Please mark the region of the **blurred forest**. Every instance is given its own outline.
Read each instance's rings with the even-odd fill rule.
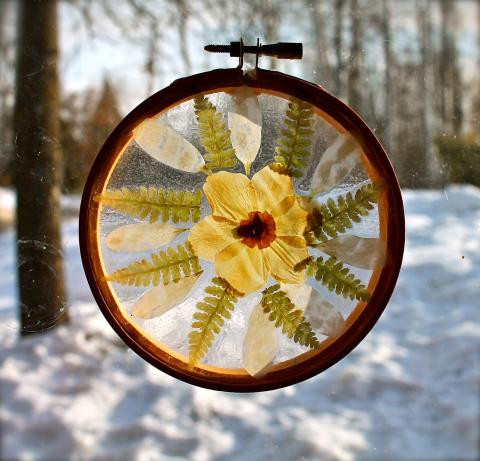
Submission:
[[[227,43],[241,36],[252,41],[258,36],[265,43],[281,40],[303,41],[305,51],[298,75],[318,83],[353,107],[372,126],[390,154],[402,185],[406,187],[438,187],[450,181],[480,183],[478,167],[480,152],[480,75],[480,2],[445,0],[288,0],[246,0],[240,3],[223,0],[124,0],[114,3],[107,0],[66,0],[61,3],[59,21],[71,24],[71,32],[78,40],[75,51],[89,48],[94,40],[111,41],[117,47],[133,46],[143,58],[143,97],[169,83],[165,76],[177,77],[206,69],[205,61],[196,67],[194,58],[203,52],[202,45],[214,40]],[[70,91],[62,80],[75,58],[75,53],[68,56],[60,55],[61,104],[60,109],[61,131],[60,142],[63,153],[63,191],[80,192],[92,162],[102,143],[122,116],[124,86],[135,86],[137,81],[117,81],[112,72],[81,90]],[[17,1],[0,2],[0,164],[0,184],[9,185],[12,181],[11,165],[14,149],[12,132],[16,30],[14,26]],[[290,65],[263,59],[260,65],[273,68]],[[478,35],[466,44],[465,36],[472,32]],[[236,65],[224,56],[222,66]],[[475,28],[465,28],[465,21],[476,22]],[[171,72],[172,58],[178,70]],[[476,50],[470,45],[476,41]]]
[[[389,153],[403,188],[439,188],[450,182],[480,184],[480,2],[471,0],[247,0],[240,2],[225,0],[0,0],[0,186],[17,188],[17,239],[22,333],[56,324],[61,316],[66,320],[66,297],[63,287],[59,203],[60,193],[80,193],[97,152],[119,119],[146,97],[178,77],[219,67],[232,67],[238,64],[225,55],[210,56],[202,50],[207,43],[228,43],[242,36],[246,42],[300,41],[304,43],[304,59],[298,63],[261,58],[260,65],[314,81],[352,106],[370,125]]]

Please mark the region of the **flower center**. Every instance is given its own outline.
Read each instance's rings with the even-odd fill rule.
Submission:
[[[253,211],[248,214],[248,219],[240,221],[239,225],[237,229],[237,234],[241,237],[243,237],[242,243],[252,248],[256,246],[260,249],[269,247],[276,237],[276,228],[274,219],[270,214],[266,212]]]

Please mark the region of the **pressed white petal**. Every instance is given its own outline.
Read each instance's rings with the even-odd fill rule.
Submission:
[[[232,94],[232,101],[229,108],[228,117],[228,124],[231,134],[231,141],[237,156],[244,165],[247,176],[250,172],[250,166],[254,161],[259,151],[261,143],[261,138],[262,116],[259,102],[255,90],[249,87],[241,87]]]
[[[184,171],[191,172],[197,172],[203,169],[205,162],[199,151],[190,143],[172,128],[162,123],[157,119],[147,119],[134,129],[134,139],[141,148],[155,159],[174,168]]]
[[[335,336],[340,333],[344,325],[344,319],[341,313],[329,302],[321,297],[321,295],[315,290],[312,291],[309,302],[305,311],[304,316],[314,330],[326,336]]]
[[[201,274],[197,274],[182,278],[177,282],[173,282],[167,285],[160,285],[149,290],[137,300],[133,307],[133,314],[140,318],[147,319],[160,316],[169,310],[182,302],[193,288]]]
[[[383,267],[385,263],[386,251],[386,245],[382,240],[375,238],[366,238],[349,235],[341,235],[341,236],[318,245],[319,250],[349,265],[364,269],[374,270]]]
[[[106,244],[109,249],[119,252],[133,252],[153,250],[169,243],[181,233],[187,229],[175,227],[167,223],[150,224],[144,223],[123,225],[113,230],[106,238]]]
[[[262,125],[262,114],[257,94],[253,88],[247,86],[243,86],[236,89],[232,94],[231,104],[229,106],[229,111],[239,114],[245,117],[253,123],[260,126]]]
[[[285,292],[294,305],[296,310],[298,309],[304,312],[309,302],[313,288],[305,284],[292,284],[280,283],[281,290]]]
[[[333,143],[327,149],[323,154],[312,177],[311,188],[311,196],[328,191],[335,187],[348,174],[353,170],[360,158],[361,148],[357,141],[350,134],[346,133],[338,136]]]
[[[265,375],[271,367],[278,350],[278,343],[274,323],[268,319],[268,315],[263,312],[262,304],[258,304],[253,310],[248,323],[248,326],[243,345],[243,366],[250,375],[257,377]]]
[[[250,173],[250,168],[252,164],[257,156],[261,142],[261,126],[254,123],[242,115],[232,112],[228,112],[228,125],[231,132],[231,142],[237,157],[245,166],[245,171],[247,175]]]

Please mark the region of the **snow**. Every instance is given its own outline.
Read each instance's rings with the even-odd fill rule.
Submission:
[[[349,356],[322,374],[306,382],[276,391],[246,395],[222,393],[192,387],[156,370],[125,347],[105,321],[93,301],[80,263],[76,220],[66,220],[63,231],[70,304],[71,325],[19,340],[16,312],[14,233],[10,230],[0,234],[0,360],[1,431],[0,460],[194,460],[314,460],[471,461],[479,459],[480,308],[480,190],[467,186],[452,186],[442,191],[404,191],[407,220],[407,244],[403,269],[393,298],[374,330]]]

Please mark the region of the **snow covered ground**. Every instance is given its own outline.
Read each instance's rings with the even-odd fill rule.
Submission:
[[[348,357],[315,379],[282,390],[248,395],[227,394],[195,388],[157,371],[126,348],[109,327],[93,301],[81,268],[75,219],[66,221],[63,235],[70,295],[71,325],[19,341],[17,334],[15,279],[14,236],[11,230],[0,234],[0,322],[1,460],[195,460],[259,460],[472,461],[480,459],[480,300],[480,190],[468,186],[429,192],[405,192],[408,240],[404,264],[394,297],[374,330]]]

